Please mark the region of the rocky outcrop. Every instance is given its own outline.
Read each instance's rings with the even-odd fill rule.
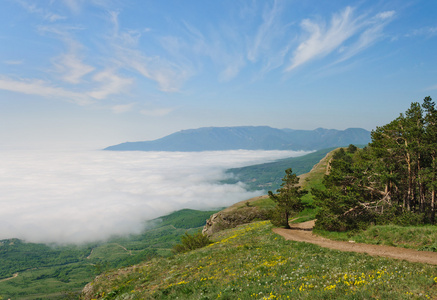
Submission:
[[[203,234],[210,236],[219,231],[226,229],[233,228],[239,225],[248,223],[252,222],[256,220],[264,220],[268,219],[268,215],[269,213],[267,209],[261,209],[258,207],[245,206],[234,210],[224,210],[212,215],[207,221],[202,231]]]

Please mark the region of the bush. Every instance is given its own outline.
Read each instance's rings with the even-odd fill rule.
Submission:
[[[181,238],[181,243],[173,246],[173,252],[176,253],[182,253],[190,251],[196,249],[204,247],[212,243],[212,241],[205,235],[200,231],[199,230],[198,232],[191,235],[186,232]]]
[[[331,231],[343,232],[347,230],[347,224],[341,220],[340,220],[338,216],[322,210],[316,216],[315,229]]]
[[[424,223],[424,214],[411,212],[412,211],[404,211],[399,215],[395,218],[393,223],[396,225],[403,226],[407,226],[411,225],[412,226],[416,226]]]
[[[377,218],[376,224],[381,225],[385,225],[390,224],[402,226],[416,226],[424,223],[425,215],[422,213],[417,213],[410,211],[408,211],[401,207],[392,207],[385,210],[384,213]]]

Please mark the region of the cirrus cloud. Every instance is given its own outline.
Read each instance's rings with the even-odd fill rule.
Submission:
[[[353,41],[348,46],[340,58],[339,61],[346,60],[372,44],[379,36],[382,29],[395,14],[394,10],[379,13],[374,17],[368,17],[366,14],[355,16],[353,7],[346,7],[341,13],[333,15],[330,23],[327,27],[323,22],[316,22],[307,18],[301,22],[301,27],[308,35],[306,39],[302,41],[294,52],[291,60],[291,64],[285,70],[290,71],[304,64],[331,54],[334,50],[339,49],[348,41],[357,36],[357,41]]]

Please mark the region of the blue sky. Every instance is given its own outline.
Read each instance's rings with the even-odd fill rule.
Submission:
[[[10,149],[32,147],[77,147],[100,148],[120,142],[155,139],[179,130],[209,126],[266,125],[278,128],[313,129],[319,127],[341,129],[360,127],[370,130],[387,123],[406,110],[412,101],[421,101],[426,95],[436,98],[437,84],[437,1],[376,1],[235,1],[62,0],[54,1],[3,0],[0,14],[0,148]]]

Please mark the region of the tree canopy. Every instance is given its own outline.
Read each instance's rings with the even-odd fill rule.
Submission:
[[[435,223],[435,191],[437,187],[436,175],[437,171],[437,111],[434,103],[430,97],[426,97],[421,104],[413,102],[408,110],[390,123],[377,128],[371,133],[372,141],[365,149],[358,149],[353,146],[338,150],[331,161],[329,174],[325,176],[324,181],[325,189],[316,189],[312,190],[318,204],[322,208],[317,217],[316,227],[330,230],[341,231],[361,228],[372,224],[393,223],[405,225],[415,223]]]
[[[281,188],[277,189],[277,195],[270,191],[268,193],[271,199],[276,202],[277,205],[275,209],[272,213],[272,224],[280,226],[285,226],[286,228],[290,228],[288,221],[291,216],[295,213],[299,212],[303,209],[303,205],[301,199],[307,192],[301,189],[299,185],[299,179],[296,174],[293,173],[291,168],[285,170],[285,175],[282,180]]]

